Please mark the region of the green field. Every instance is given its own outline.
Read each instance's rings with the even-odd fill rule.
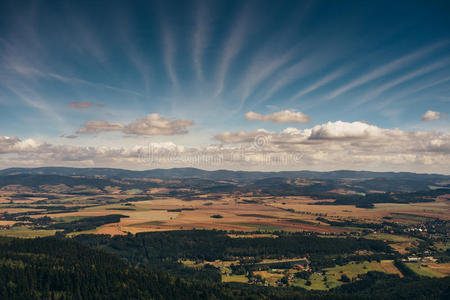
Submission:
[[[231,276],[226,275],[222,275],[222,282],[233,282],[248,283],[248,278],[244,275],[229,275]]]
[[[287,227],[272,225],[263,224],[249,223],[227,223],[229,224],[243,226],[251,227],[253,230],[260,231],[272,232],[275,231],[294,231],[296,230],[288,227]]]
[[[127,226],[134,227],[138,227],[148,225],[163,225],[167,223],[165,221],[153,220],[155,221],[150,221],[141,223],[131,224]]]
[[[143,191],[139,189],[130,189],[128,190],[127,190],[124,192],[128,195],[133,195],[142,193]]]
[[[363,237],[369,239],[385,240],[389,242],[400,242],[398,243],[405,242],[410,242],[418,240],[419,239],[405,236],[396,235],[381,233],[373,233],[375,234],[370,234]]]
[[[336,279],[337,278],[320,275],[313,273],[309,278],[309,282],[312,284],[308,286],[307,283],[306,285],[307,280],[301,279],[295,279],[292,285],[298,287],[304,288],[308,290],[326,290],[337,287],[344,284]],[[325,282],[324,279],[326,277],[328,278]]]
[[[53,236],[56,232],[58,230],[34,230],[27,226],[16,226],[6,230],[0,230],[0,236],[12,237],[25,238],[32,238],[49,236]]]
[[[371,271],[375,271],[393,274],[401,274],[391,260],[384,260],[380,262],[373,261],[371,262],[365,261],[360,263],[352,262],[342,266],[336,266],[332,268],[327,268],[320,272],[311,273],[308,279],[294,278],[293,282],[291,282],[291,285],[309,290],[326,290],[334,288],[344,284],[340,279],[345,274],[350,280],[357,279],[358,275],[364,274]],[[255,273],[266,279],[271,286],[275,285],[277,280],[284,276],[283,274],[293,274],[297,272],[295,269],[281,270],[272,269],[265,271],[255,271]],[[224,262],[229,264],[225,266],[223,262],[215,262],[211,264],[221,269],[223,282],[243,282],[247,283],[248,279],[243,275],[228,275],[232,272],[229,266],[230,262]],[[204,263],[196,264],[192,261],[182,261],[187,266],[194,267],[203,267]],[[288,259],[284,260],[267,260],[260,263],[270,263],[297,260],[299,259]],[[307,285],[308,280],[311,284]]]
[[[356,279],[358,275],[364,274],[370,271],[375,271],[387,273],[399,273],[397,269],[393,265],[392,261],[385,260],[378,263],[374,261],[370,262],[366,261],[360,263],[354,262],[341,266],[336,266],[332,268],[326,268],[323,273],[313,273],[309,278],[311,285],[306,285],[307,280],[301,279],[295,279],[293,285],[310,290],[325,290],[337,287],[345,283],[339,280],[344,274],[351,279]]]
[[[84,218],[86,218],[86,216],[66,216],[62,217],[58,217],[52,218],[54,221],[61,222],[70,222],[80,220]]]
[[[435,248],[436,246],[437,251],[444,252],[448,250],[449,248],[450,250],[450,243],[435,243]]]
[[[416,274],[420,276],[433,277],[441,278],[446,276],[445,274],[441,273],[440,272],[420,263],[406,263],[407,267],[414,271]]]
[[[391,213],[391,215],[393,218],[406,220],[413,221],[422,222],[431,221],[435,219],[433,218],[422,216],[412,214],[400,213]]]
[[[98,227],[98,228],[90,230],[81,231],[77,232],[71,232],[67,234],[66,235],[66,236],[71,237],[72,237],[83,234],[95,234],[100,227]]]

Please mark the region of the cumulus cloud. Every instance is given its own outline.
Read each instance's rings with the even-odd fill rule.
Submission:
[[[253,142],[257,136],[269,136],[273,133],[263,129],[259,129],[251,132],[241,131],[236,132],[226,131],[215,136],[214,138],[224,143],[246,143]]]
[[[134,122],[128,124],[114,123],[110,123],[106,121],[89,121],[84,123],[82,127],[78,129],[77,134],[89,134],[112,131],[126,133],[124,134],[153,136],[156,135],[179,135],[188,133],[187,127],[194,125],[194,121],[189,120],[177,119],[171,120],[163,117],[156,113],[150,114],[146,117],[140,118]]]
[[[431,110],[429,110],[422,116],[422,120],[425,121],[429,121],[436,120],[440,119],[440,112]]]
[[[273,132],[261,129],[253,131],[226,132],[215,137],[224,143],[192,147],[183,146],[170,142],[118,147],[96,146],[58,145],[32,139],[0,136],[0,163],[3,167],[12,166],[37,166],[54,165],[94,167],[115,167],[143,169],[162,167],[194,167],[214,169],[279,170],[290,170],[309,169],[314,170],[351,169],[383,171],[404,171],[449,173],[450,167],[450,134],[431,131],[411,132],[394,129],[385,129],[359,122],[331,122],[306,129],[288,128],[280,132]]]
[[[107,105],[99,103],[96,104],[92,102],[69,102],[68,106],[72,108],[79,109],[89,108],[95,105],[97,107],[104,107]]]
[[[395,153],[401,155],[407,153],[418,155],[428,152],[450,154],[450,134],[432,131],[414,132],[409,132],[396,129],[384,129],[376,126],[361,122],[347,122],[337,121],[314,126],[308,129],[287,128],[279,133],[275,132],[270,132],[260,129],[255,131],[225,132],[218,134],[213,138],[225,144],[244,143],[254,142],[263,135],[267,136],[265,146],[269,149],[292,151],[308,149],[312,151],[321,151],[332,152],[337,151],[359,153],[384,156],[388,153]]]
[[[0,137],[0,153],[6,153],[11,152],[16,143],[17,143],[20,141],[17,137],[1,136]]]
[[[327,140],[334,139],[356,139],[373,137],[381,135],[383,130],[375,126],[362,122],[354,122],[350,123],[346,122],[338,121],[336,122],[329,122],[325,124],[315,126],[311,130],[309,135],[309,139],[316,139],[318,140],[323,139]]]
[[[254,120],[269,121],[277,123],[306,123],[311,120],[309,116],[301,112],[297,112],[288,110],[283,110],[285,111],[276,112],[272,114],[267,114],[263,115],[252,111],[247,112],[245,116],[246,120]]]
[[[348,122],[336,121],[314,126],[313,128],[301,130],[294,128],[287,128],[280,133],[269,132],[262,129],[250,132],[243,131],[235,132],[224,132],[215,136],[216,139],[224,143],[242,143],[249,142],[257,136],[263,134],[265,134],[270,137],[273,141],[281,143],[309,143],[315,140],[317,141],[324,140],[343,140],[363,139],[379,137],[383,135],[394,134],[397,130],[390,130],[382,129],[372,125],[362,122]]]

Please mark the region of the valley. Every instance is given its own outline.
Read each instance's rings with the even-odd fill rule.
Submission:
[[[260,179],[261,175],[240,173],[238,180],[235,173],[208,176],[200,170],[169,170],[159,179],[156,175],[127,172],[128,178],[120,178],[116,171],[98,170],[98,174],[80,169],[71,170],[77,175],[69,176],[66,169],[46,169],[37,173],[32,169],[0,175],[0,236],[21,238],[66,237],[96,247],[97,236],[105,240],[97,246],[104,251],[125,257],[130,264],[183,277],[208,278],[216,282],[248,284],[272,287],[299,287],[306,290],[326,291],[357,281],[374,272],[401,277],[415,276],[442,278],[450,274],[449,234],[450,214],[450,188],[442,175],[396,174],[365,174],[347,171],[346,177],[329,174],[314,173],[302,178],[296,173]],[[128,257],[129,245],[122,252],[121,237],[129,244],[137,243],[140,238],[155,239],[160,233],[168,237],[169,233],[190,240],[199,247],[210,239],[236,246],[223,246],[224,253],[208,249],[207,259],[200,248],[190,254],[188,248],[162,260],[165,247],[177,247],[178,241],[172,240],[155,250],[159,258],[151,262],[139,250],[132,258]],[[303,239],[309,243],[325,242],[324,246],[309,249],[305,248],[279,249],[282,240],[290,240],[293,246]],[[339,243],[349,250],[337,250]],[[378,176],[391,176],[388,182]],[[145,244],[136,247],[147,249]]]

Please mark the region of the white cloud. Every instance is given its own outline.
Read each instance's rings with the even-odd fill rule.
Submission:
[[[77,146],[53,144],[33,139],[0,136],[0,163],[3,167],[14,166],[35,166],[58,165],[82,167],[119,167],[131,169],[142,169],[180,167],[194,167],[210,169],[277,170],[299,170],[303,169],[318,170],[348,169],[382,171],[402,171],[448,173],[450,169],[450,134],[446,132],[426,131],[405,131],[397,129],[386,129],[360,122],[347,122],[337,121],[318,125],[307,129],[287,128],[280,132],[273,132],[262,129],[251,131],[225,132],[218,134],[215,138],[223,143],[191,147],[183,146],[170,142],[118,147],[100,146]]]
[[[270,136],[271,134],[270,132],[263,129],[260,129],[255,131],[249,132],[243,131],[235,132],[227,131],[219,134],[214,137],[215,139],[227,144],[232,143],[249,143],[254,141],[257,136]]]
[[[311,133],[308,139],[323,139],[327,140],[338,139],[353,139],[374,137],[379,136],[383,134],[383,130],[375,126],[362,122],[354,122],[350,123],[346,122],[339,121],[335,122],[329,122],[325,124],[315,126],[311,129]]]
[[[394,153],[399,154],[409,154],[413,153],[420,156],[424,153],[435,153],[440,152],[450,156],[450,134],[432,131],[414,132],[409,132],[396,129],[384,129],[376,126],[361,122],[347,122],[337,121],[314,126],[313,128],[301,130],[296,128],[287,128],[279,133],[266,131],[262,129],[255,131],[224,132],[215,136],[215,139],[225,144],[246,143],[252,143],[263,134],[267,137],[266,149],[292,151],[303,150],[350,153],[349,152],[367,155],[372,155],[381,156]]]
[[[296,112],[288,110],[283,110],[285,111],[276,112],[272,114],[268,114],[264,115],[251,111],[247,112],[245,116],[246,120],[256,120],[269,121],[277,123],[306,123],[311,120],[309,116],[301,112]]]
[[[24,166],[24,167],[53,165],[58,166],[95,167],[118,167],[130,169],[142,169],[180,167],[195,167],[207,169],[280,170],[298,170],[302,169],[319,170],[347,169],[385,171],[404,171],[450,173],[450,135],[446,133],[430,132],[407,132],[399,130],[379,129],[375,130],[369,129],[360,131],[352,129],[346,134],[347,129],[325,126],[327,135],[321,135],[319,139],[310,139],[315,134],[312,129],[301,130],[294,128],[288,128],[279,133],[260,130],[249,132],[242,131],[237,133],[230,132],[217,135],[217,139],[228,140],[226,145],[212,145],[193,147],[185,147],[171,142],[123,147],[57,145],[31,139],[22,140],[16,137],[0,137],[0,162],[3,167]],[[362,126],[359,121],[350,126],[358,127]]]
[[[89,134],[98,133],[104,131],[108,132],[109,131],[122,132],[126,134],[154,136],[155,135],[176,135],[188,133],[187,127],[194,125],[194,121],[178,119],[172,120],[163,117],[156,113],[150,114],[146,117],[140,118],[134,122],[128,124],[114,123],[110,123],[106,121],[89,121],[83,124],[83,126],[76,132],[79,134]]]
[[[431,110],[429,110],[422,116],[422,120],[425,121],[429,121],[436,120],[440,119],[440,112]]]
[[[1,136],[0,137],[0,153],[7,153],[11,152],[15,144],[19,142],[20,141],[17,137]]]

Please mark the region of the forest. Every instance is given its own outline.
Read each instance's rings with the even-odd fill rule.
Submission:
[[[245,285],[239,284],[222,284],[199,280],[187,280],[162,272],[150,270],[134,266],[116,255],[88,247],[73,239],[50,237],[33,239],[0,238],[0,299],[7,299],[256,299],[418,299],[447,299],[450,294],[450,278],[430,279],[407,275],[403,278],[394,275],[372,272],[360,276],[359,280],[329,291],[308,291],[294,287],[283,288]],[[180,235],[176,233],[169,241],[162,242],[169,234],[156,236],[151,239],[142,237],[128,237],[122,240],[125,245],[134,239],[135,245],[129,243],[126,247],[132,249],[139,243],[152,240],[155,244],[159,238],[161,245],[166,244],[174,249],[179,245],[175,242]],[[168,255],[180,255],[184,250],[179,249]],[[360,245],[354,244],[353,247],[372,247],[369,243]],[[99,243],[98,239],[90,238],[88,243]],[[211,242],[217,237],[205,234]],[[195,238],[197,232],[189,236]],[[206,238],[200,234],[200,240]]]

